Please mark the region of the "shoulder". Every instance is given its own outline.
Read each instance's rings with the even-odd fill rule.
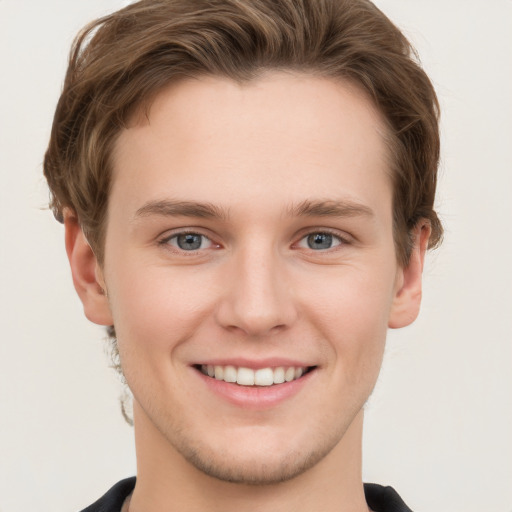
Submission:
[[[123,504],[125,500],[132,491],[135,485],[136,477],[132,477],[120,481],[111,488],[108,492],[95,502],[83,510],[82,512],[120,512]]]
[[[410,508],[406,505],[397,492],[391,486],[382,486],[377,484],[369,483],[370,484],[364,483],[364,490],[367,503],[371,510],[375,512],[412,512]]]

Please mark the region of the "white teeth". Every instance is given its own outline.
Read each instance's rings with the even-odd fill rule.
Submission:
[[[223,380],[226,382],[231,383],[235,383],[237,380],[237,371],[235,367],[231,366],[227,365],[229,366],[224,367],[224,376]]]
[[[237,381],[236,379],[237,384],[243,385],[250,386],[254,385],[255,381],[255,374],[254,370],[248,368],[240,367],[239,369],[238,367],[237,377]]]
[[[283,367],[279,367],[274,369],[273,376],[273,380],[274,384],[278,384],[286,382],[285,381],[285,370]]]
[[[214,375],[215,379],[219,380],[223,380],[224,376],[224,368],[221,366],[216,365],[214,368]]]
[[[201,365],[201,369],[202,373],[218,380],[222,380],[229,383],[236,383],[243,386],[269,386],[286,382],[290,382],[301,377],[306,371],[306,367],[278,367],[274,368],[270,367],[262,368],[255,370],[244,367],[237,368],[231,365],[224,366],[218,365]]]
[[[290,381],[294,380],[295,376],[295,369],[294,367],[290,367],[286,369],[285,374],[285,378],[286,382],[290,382]]]
[[[264,369],[259,369],[254,372],[254,381],[255,385],[264,386],[271,386],[274,382],[274,373],[272,368],[262,368]]]

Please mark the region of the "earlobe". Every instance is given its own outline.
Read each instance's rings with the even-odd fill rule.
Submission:
[[[413,235],[414,239],[414,245],[412,249],[408,265],[404,268],[400,269],[397,278],[397,285],[388,323],[388,328],[400,328],[409,325],[417,318],[420,309],[422,294],[422,275],[425,255],[428,245],[431,229],[429,222],[425,220],[419,222],[414,229]]]
[[[85,316],[91,321],[100,325],[114,325],[105,289],[105,285],[102,272],[95,255],[88,242],[83,232],[76,216],[71,210],[66,209],[64,213],[65,239],[66,250],[71,269],[74,286],[83,304]]]

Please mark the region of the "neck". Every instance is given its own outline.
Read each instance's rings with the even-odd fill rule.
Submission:
[[[205,474],[183,458],[155,427],[140,408],[134,402],[134,417],[137,458],[137,482],[131,498],[129,512],[181,511],[194,512],[237,512],[241,509],[247,512],[270,510],[277,512],[303,512],[320,509],[325,512],[369,512],[364,497],[361,471],[361,451],[363,412],[359,412],[341,440],[330,453],[314,466],[295,478],[277,484],[263,485],[250,485],[226,482]]]

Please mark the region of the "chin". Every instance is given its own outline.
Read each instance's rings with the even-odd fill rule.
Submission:
[[[225,482],[257,486],[278,484],[292,479],[300,475],[318,463],[329,452],[311,452],[307,453],[293,452],[266,457],[261,455],[257,456],[234,457],[224,454],[205,453],[204,451],[195,451],[191,450],[182,454],[190,464],[203,473],[211,477]]]
[[[174,448],[183,456],[185,460],[202,473],[216,479],[226,482],[256,486],[278,484],[297,477],[317,464],[328,455],[338,443],[342,435],[323,438],[318,432],[316,436],[298,436],[291,440],[289,435],[281,436],[274,436],[269,432],[261,432],[256,433],[251,430],[249,437],[242,435],[238,438],[234,435],[227,433],[222,442],[194,443],[183,437],[179,439],[173,438]]]

